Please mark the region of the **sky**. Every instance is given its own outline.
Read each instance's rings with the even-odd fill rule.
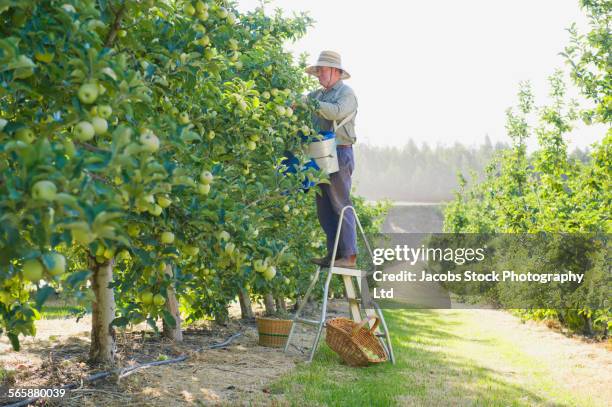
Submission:
[[[505,131],[506,109],[516,104],[519,81],[529,80],[534,90],[536,104],[546,103],[549,89],[546,79],[558,68],[565,68],[563,58],[558,55],[569,42],[569,33],[565,30],[575,21],[583,33],[589,25],[576,0],[441,0],[437,1],[395,0],[360,1],[336,0],[276,0],[264,5],[269,15],[278,6],[289,16],[294,12],[307,11],[316,21],[303,39],[286,45],[287,50],[297,54],[307,52],[311,63],[315,62],[320,51],[330,49],[341,53],[343,65],[352,77],[345,82],[356,92],[359,106],[356,127],[358,142],[384,146],[402,146],[411,138],[418,143],[451,145],[457,142],[472,146],[481,144],[487,134],[492,142],[509,141]],[[602,138],[606,129],[580,125],[566,137],[570,147],[585,147]],[[237,7],[242,11],[252,10],[260,4],[259,0],[240,0]]]

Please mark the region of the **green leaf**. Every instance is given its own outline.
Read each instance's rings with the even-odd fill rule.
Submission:
[[[175,328],[176,326],[176,321],[174,317],[172,316],[168,310],[164,309],[162,312],[162,317],[166,324],[172,328]]]
[[[38,310],[42,310],[42,306],[46,301],[49,296],[54,293],[54,289],[50,286],[46,286],[41,288],[37,291],[35,298],[35,306]]]
[[[112,326],[121,327],[125,327],[129,324],[129,320],[127,317],[123,316],[122,316],[114,319],[111,324]]]
[[[66,282],[70,287],[74,288],[78,286],[80,284],[84,282],[91,276],[92,272],[89,270],[83,270],[75,272],[69,274],[68,279],[67,277]]]

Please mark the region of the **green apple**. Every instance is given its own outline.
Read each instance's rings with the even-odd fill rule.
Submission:
[[[200,175],[200,181],[204,184],[211,184],[214,178],[211,172],[207,171],[203,171]]]
[[[252,151],[256,149],[257,146],[255,142],[253,141],[248,141],[246,145],[248,149]]]
[[[181,112],[179,116],[179,122],[184,125],[188,124],[191,121],[187,112]]]
[[[199,247],[195,246],[186,246],[184,250],[186,254],[190,255],[191,256],[196,256],[199,252]]]
[[[218,17],[223,19],[227,17],[228,16],[228,12],[224,7],[220,7],[217,11],[217,13]]]
[[[100,105],[102,106],[98,106],[98,113],[103,119],[107,119],[111,117],[112,113],[112,107],[108,105]]]
[[[217,51],[216,48],[208,47],[204,52],[204,54],[205,58],[209,60],[213,58],[217,55]]]
[[[196,3],[195,10],[199,13],[200,13],[204,11],[208,11],[209,7],[208,4],[205,3],[201,1],[199,1]]]
[[[282,211],[286,213],[289,212],[290,208],[288,205],[284,205],[282,209],[284,210]]]
[[[157,204],[153,206],[153,208],[148,212],[155,216],[157,216],[161,215],[163,208]]]
[[[64,274],[66,267],[66,260],[64,256],[58,253],[52,253],[51,256],[53,260],[53,267],[52,267],[47,270],[51,276],[58,276]]]
[[[20,129],[15,133],[18,140],[22,141],[27,144],[31,144],[35,139],[35,137],[34,133],[30,128],[26,127],[27,128],[22,128]]]
[[[94,102],[97,98],[99,93],[99,89],[97,85],[89,83],[87,84],[82,84],[78,91],[78,96],[81,102],[86,104],[90,104]]]
[[[243,100],[239,100],[238,103],[238,107],[243,111],[247,111],[248,107],[247,103]]]
[[[184,13],[190,16],[192,16],[195,14],[196,10],[191,3],[186,3],[183,9]]]
[[[43,180],[35,183],[32,188],[31,194],[33,199],[39,200],[52,201],[56,198],[57,193],[57,189],[55,185],[52,181]]]
[[[127,36],[127,31],[122,29],[117,31],[117,36],[121,38],[123,38]]]
[[[285,110],[285,114],[287,117],[291,117],[293,114],[293,109],[290,107],[286,107]]]
[[[256,142],[260,140],[260,136],[257,134],[252,134],[249,138],[250,140]]]
[[[89,141],[94,137],[95,133],[95,128],[90,122],[86,121],[81,121],[74,127],[73,132],[78,141]]]
[[[197,13],[196,17],[200,20],[202,21],[206,21],[208,19],[209,15],[208,11],[204,10],[201,12]]]
[[[262,260],[258,259],[255,259],[253,263],[253,267],[256,272],[262,272],[266,269],[264,265]]]
[[[198,184],[198,193],[202,195],[206,195],[210,192],[211,186],[210,184]]]
[[[233,38],[229,40],[229,45],[230,49],[234,50],[238,50],[238,45],[239,45],[237,40]]]
[[[230,238],[230,234],[226,231],[221,231],[218,236],[220,241],[228,241]]]
[[[167,196],[165,195],[161,195],[157,197],[157,202],[162,208],[166,208],[172,204],[172,200]]]
[[[210,130],[207,136],[209,140],[211,140],[215,138],[215,132],[212,130]]]
[[[268,91],[264,91],[263,93],[262,91],[261,97],[265,100],[269,99],[271,95],[270,94]]]
[[[140,294],[140,298],[142,302],[146,305],[152,304],[153,302],[153,293],[149,291],[145,291]]]
[[[154,152],[158,150],[160,146],[160,141],[156,135],[150,130],[146,130],[141,133],[140,137],[140,141],[143,146],[147,150],[145,151]]]
[[[42,279],[44,269],[42,265],[39,260],[35,259],[31,259],[24,262],[23,269],[22,268],[23,277],[28,280],[32,282],[37,282]]]
[[[128,234],[133,237],[137,237],[140,233],[140,227],[136,224],[129,224],[127,230]]]
[[[234,252],[235,248],[235,244],[230,242],[225,245],[225,249],[224,249],[226,253],[230,255]]]
[[[175,239],[175,235],[171,232],[165,231],[167,232],[163,232],[161,236],[161,242],[165,244],[171,244],[173,243]]]
[[[153,298],[153,303],[157,306],[162,306],[166,303],[166,299],[160,294],[155,294]]]
[[[268,266],[263,273],[264,278],[269,281],[273,279],[276,274],[276,268],[273,266]]]
[[[210,38],[206,35],[196,41],[198,45],[204,46],[204,47],[209,45],[210,43]]]
[[[285,107],[280,105],[276,106],[276,111],[279,116],[284,116],[286,113]]]
[[[61,6],[62,9],[68,13],[76,13],[76,9],[70,4],[66,3]]]
[[[235,66],[237,70],[241,70],[243,68],[243,64],[242,61],[238,60],[240,61],[236,61],[234,65]]]
[[[100,117],[93,117],[91,120],[92,125],[94,129],[96,135],[102,135],[106,133],[108,129],[108,124],[106,120]]]

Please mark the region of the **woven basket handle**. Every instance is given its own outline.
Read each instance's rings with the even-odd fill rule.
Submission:
[[[370,333],[374,334],[380,322],[379,318],[375,316],[371,316],[365,319],[356,326],[354,327],[352,331],[351,336],[353,336],[370,321],[370,320],[375,319],[375,321],[374,325],[370,329]]]

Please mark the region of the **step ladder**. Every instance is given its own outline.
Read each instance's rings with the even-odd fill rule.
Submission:
[[[312,361],[318,346],[326,319],[329,290],[333,275],[342,276],[351,319],[359,323],[365,318],[371,318],[369,322],[371,328],[375,324],[373,316],[380,318],[380,324],[375,333],[386,353],[389,360],[395,365],[395,360],[389,332],[381,309],[374,301],[369,298],[369,289],[367,281],[368,272],[361,270],[334,266],[340,234],[343,223],[344,215],[346,210],[352,210],[355,216],[355,220],[371,258],[373,260],[373,254],[355,210],[352,206],[345,206],[340,213],[333,251],[329,267],[318,266],[315,273],[312,277],[306,292],[296,312],[285,346],[284,351],[287,352],[297,323],[311,325],[318,328],[309,357],[308,362]],[[327,269],[327,276],[323,291],[323,301],[320,319],[316,320],[305,319],[300,316],[320,276],[322,269]],[[357,279],[357,290],[353,282],[353,278]],[[365,316],[361,315],[363,310]]]

